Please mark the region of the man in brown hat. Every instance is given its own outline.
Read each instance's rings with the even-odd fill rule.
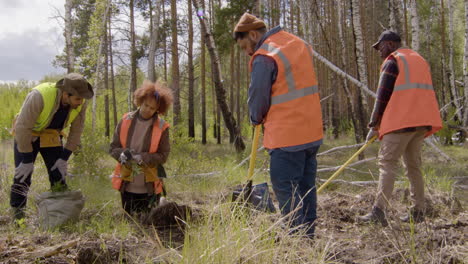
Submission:
[[[94,95],[92,87],[81,74],[70,73],[56,83],[46,82],[34,87],[25,100],[13,126],[14,140],[14,151],[15,171],[14,180],[11,190],[10,204],[13,210],[15,220],[24,218],[24,210],[27,200],[27,195],[31,182],[31,178],[34,168],[34,162],[39,152],[43,158],[48,172],[52,190],[65,190],[67,186],[65,180],[67,172],[67,160],[79,144],[84,125],[86,108],[85,99],[90,99]],[[62,144],[62,129],[70,127],[65,148]]]
[[[263,144],[270,152],[270,176],[273,188],[283,215],[290,218],[293,231],[303,228],[308,237],[314,237],[317,203],[315,181],[317,166],[316,154],[322,142],[323,134],[321,108],[317,80],[315,73],[312,55],[313,51],[311,46],[298,37],[283,30],[278,26],[267,32],[265,22],[246,12],[240,19],[234,30],[234,39],[250,58],[251,81],[248,93],[248,103],[251,122],[255,125],[263,124],[264,129],[264,137]]]

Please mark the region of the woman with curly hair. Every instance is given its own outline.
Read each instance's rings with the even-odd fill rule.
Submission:
[[[163,182],[161,178],[164,175],[157,175],[163,171],[161,164],[166,162],[170,151],[169,132],[169,124],[164,121],[160,116],[166,114],[173,101],[172,92],[160,82],[154,83],[146,80],[141,87],[134,92],[134,102],[139,108],[135,111],[124,114],[121,120],[117,126],[114,133],[113,140],[110,146],[110,155],[118,161],[112,179],[112,187],[121,193],[122,206],[127,213],[132,214],[136,212],[148,212],[154,203],[158,203],[163,191]]]

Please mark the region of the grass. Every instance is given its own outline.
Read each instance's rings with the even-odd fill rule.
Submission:
[[[248,154],[250,146],[242,155],[235,154],[233,147],[226,144],[220,145],[211,142],[204,146],[197,142],[180,138],[173,138],[172,149],[166,168],[169,177],[165,180],[168,191],[168,199],[195,208],[200,214],[198,219],[189,220],[183,242],[169,239],[162,244],[158,242],[161,238],[155,230],[140,225],[125,218],[121,208],[119,194],[111,188],[109,176],[116,162],[107,154],[108,140],[86,130],[82,140],[82,150],[71,158],[69,171],[74,175],[68,182],[71,189],[80,189],[87,199],[79,222],[50,233],[52,237],[48,243],[60,243],[74,237],[82,237],[85,241],[98,240],[103,251],[112,252],[112,241],[119,241],[115,249],[120,258],[112,263],[126,262],[129,258],[136,263],[252,263],[341,263],[346,254],[357,241],[380,241],[389,248],[384,250],[375,245],[369,244],[361,245],[363,251],[370,247],[380,254],[370,261],[371,253],[367,256],[368,263],[404,263],[408,260],[419,263],[426,261],[428,256],[432,256],[432,263],[443,263],[440,253],[420,241],[425,231],[426,240],[435,238],[435,230],[427,230],[421,225],[410,227],[401,224],[401,230],[383,229],[376,227],[339,224],[339,228],[327,222],[321,223],[317,229],[320,235],[313,243],[306,242],[302,237],[289,235],[279,214],[253,213],[249,211],[232,211],[228,196],[234,186],[245,182],[248,163],[235,168]],[[447,154],[456,159],[457,163],[441,163],[429,148],[424,148],[423,171],[430,194],[446,194],[450,192],[454,176],[463,176],[466,170],[467,151],[461,147],[442,147]],[[20,228],[10,224],[0,225],[0,230],[8,237],[19,236],[27,241],[38,232],[34,196],[49,189],[48,176],[40,157],[36,162],[28,204],[28,218]],[[0,163],[0,210],[5,213],[9,208],[9,190],[14,170],[11,140],[1,141]],[[352,180],[373,180],[379,177],[375,160],[354,168],[367,173],[346,171],[337,179]],[[267,151],[260,151],[257,157],[254,183],[268,181],[269,157]],[[345,162],[356,149],[350,149],[319,157],[319,165],[336,166]],[[334,197],[332,189],[349,194],[351,198],[363,192],[363,188],[348,188],[337,185],[323,192],[319,198],[320,207],[324,197]],[[324,151],[336,146],[353,144],[352,137],[343,137],[337,140],[326,140],[320,151]],[[366,151],[366,157],[376,156],[379,145],[374,143]],[[321,179],[327,179],[333,172],[319,173]],[[404,184],[395,188],[407,187],[407,178],[400,174]],[[366,256],[355,255],[356,259],[366,260]],[[137,243],[140,249],[132,248],[131,243]],[[196,175],[203,173],[213,173],[208,175]],[[396,208],[400,213],[404,207]],[[447,218],[453,222],[457,218]],[[37,247],[36,243],[28,246]]]

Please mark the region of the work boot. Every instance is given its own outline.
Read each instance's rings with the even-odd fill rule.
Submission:
[[[20,207],[12,207],[13,215],[13,220],[19,220],[25,218],[25,216],[24,209]]]
[[[358,216],[357,218],[357,222],[360,223],[379,223],[384,227],[388,226],[388,222],[386,218],[385,213],[379,208],[374,206],[371,211],[371,212],[363,216]]]
[[[424,221],[424,212],[423,210],[413,209],[413,208],[408,211],[410,212],[400,218],[401,221],[407,223],[411,222],[412,221],[414,223],[420,223]]]

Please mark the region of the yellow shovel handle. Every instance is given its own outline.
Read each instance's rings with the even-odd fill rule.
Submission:
[[[317,190],[317,194],[321,192],[327,185],[343,171],[347,165],[363,151],[377,138],[377,135],[373,137],[360,148],[356,153],[352,155],[350,159],[343,164],[325,183],[321,185],[319,189]]]
[[[258,144],[260,132],[260,129],[261,125],[256,125],[254,129],[254,137],[252,145],[251,153],[250,157],[249,168],[247,177],[247,181],[248,181],[252,180],[255,164],[257,153]]]

